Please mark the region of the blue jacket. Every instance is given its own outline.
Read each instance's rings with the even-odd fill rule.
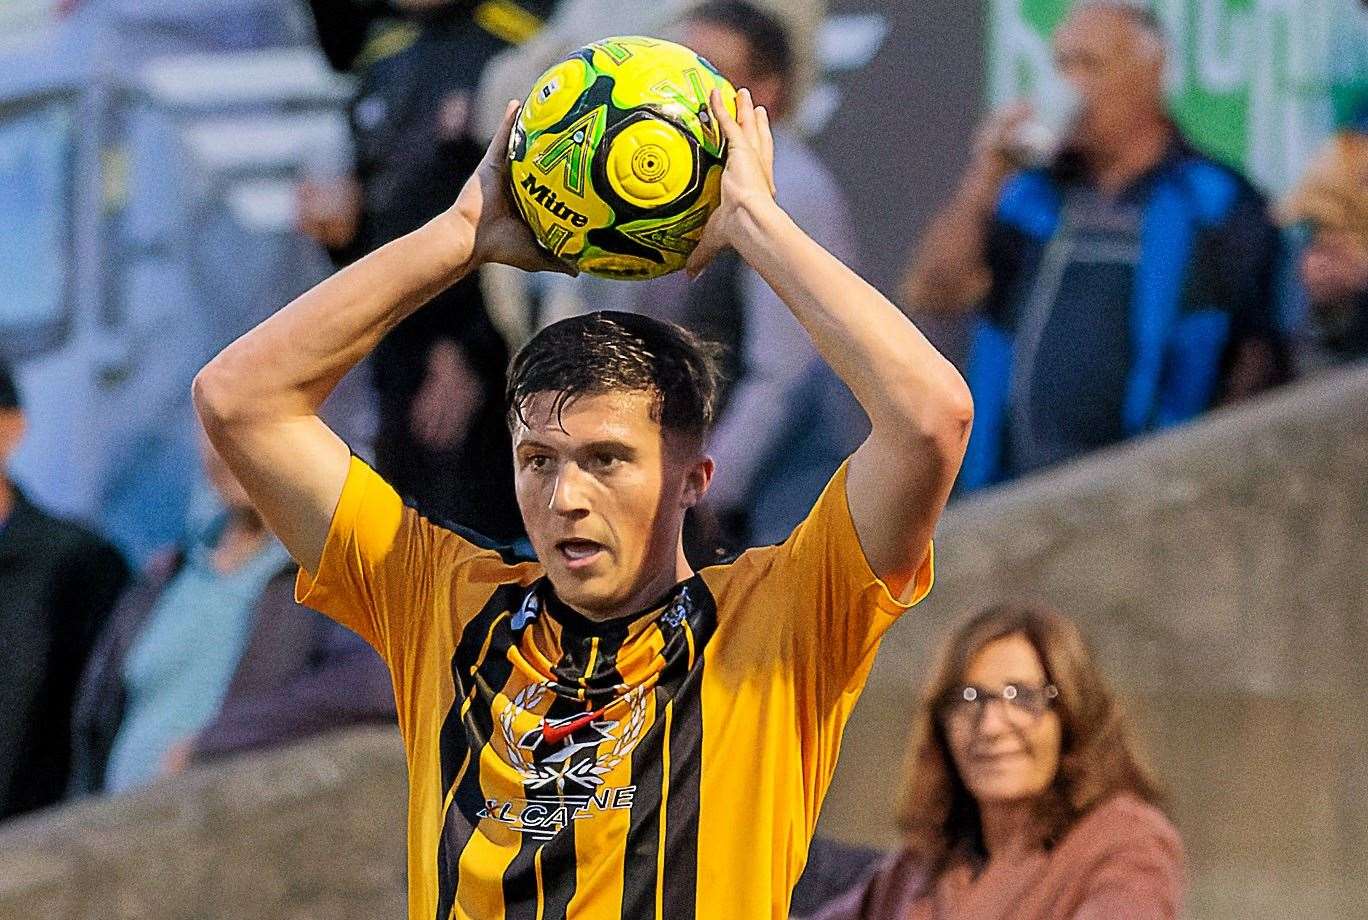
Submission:
[[[1141,201],[1140,255],[1131,296],[1131,361],[1121,424],[1127,436],[1171,426],[1205,411],[1217,398],[1232,347],[1249,338],[1263,338],[1279,350],[1275,318],[1276,280],[1282,242],[1267,216],[1264,199],[1243,176],[1176,141],[1163,161],[1128,191]],[[1001,192],[988,238],[986,257],[993,278],[990,293],[971,334],[967,378],[975,400],[975,423],[958,483],[961,493],[1007,479],[1004,463],[1017,315],[1035,277],[1043,253],[1058,226],[1065,187],[1085,180],[1076,169],[1060,168],[1024,171],[1010,178]]]

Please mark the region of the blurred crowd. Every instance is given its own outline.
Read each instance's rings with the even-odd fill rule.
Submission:
[[[963,370],[975,397],[975,425],[957,493],[964,495],[1202,415],[1308,373],[1368,357],[1368,113],[1343,127],[1316,156],[1291,194],[1274,203],[1234,167],[1207,156],[1179,129],[1164,100],[1168,36],[1145,4],[1080,2],[1054,36],[1055,65],[1069,91],[1050,112],[1016,102],[986,117],[954,191],[910,249],[899,300],[912,316],[956,316],[969,332]],[[101,537],[40,510],[0,471],[0,589],[9,640],[0,658],[0,819],[83,795],[128,791],[198,763],[352,724],[393,720],[389,679],[377,655],[354,635],[293,603],[293,565],[207,445],[203,471],[218,508],[138,573]],[[921,699],[900,820],[907,847],[890,857],[819,845],[794,907],[825,917],[1007,916],[1012,904],[1041,904],[1032,916],[1062,916],[1103,878],[1116,898],[1092,916],[1174,916],[1181,899],[1182,854],[1156,782],[1143,765],[1076,628],[1060,613],[1032,608],[996,608],[971,619],[949,644]],[[696,566],[785,537],[868,428],[862,413],[781,301],[740,259],[722,257],[694,284],[677,275],[633,285],[495,272],[455,285],[391,333],[369,364],[378,427],[369,451],[380,473],[429,515],[516,545],[520,537],[502,398],[507,357],[532,331],[570,312],[612,306],[671,319],[724,346],[728,383],[712,448],[718,471],[709,502],[688,525],[688,551]],[[820,1],[606,3],[601,0],[308,0],[320,47],[331,66],[356,80],[349,116],[355,158],[350,173],[298,183],[298,228],[342,267],[443,211],[480,158],[503,105],[570,50],[604,33],[663,34],[692,46],[774,115],[777,200],[817,240],[848,263],[861,258],[841,184],[788,119],[814,81]],[[24,436],[24,396],[0,365],[0,464]],[[1016,745],[1029,754],[1014,771],[983,768],[975,758]]]

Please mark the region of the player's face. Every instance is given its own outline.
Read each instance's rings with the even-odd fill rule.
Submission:
[[[665,431],[652,416],[655,398],[644,392],[613,392],[572,399],[555,415],[553,393],[535,394],[524,407],[524,419],[513,432],[516,492],[522,516],[531,542],[561,600],[587,616],[599,619],[632,613],[650,603],[688,573],[679,545],[684,513],[703,496],[711,474],[712,462]]]
[[[983,808],[993,804],[1024,802],[1040,796],[1048,789],[1058,772],[1062,733],[1060,717],[1052,706],[1039,713],[1032,713],[1007,701],[994,699],[986,702],[977,717],[946,718],[945,730],[955,765],[966,787]],[[1021,634],[1001,638],[984,646],[972,659],[961,682],[999,695],[1008,684],[1020,688],[1042,688],[1047,682],[1046,672],[1033,645]]]

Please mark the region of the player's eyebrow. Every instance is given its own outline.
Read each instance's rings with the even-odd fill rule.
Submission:
[[[607,438],[590,442],[579,448],[586,453],[608,453],[626,460],[635,459],[638,453],[637,448],[630,443],[617,439]]]
[[[515,448],[515,454],[520,457],[524,456],[531,452],[558,452],[559,448],[548,442],[537,439],[533,437],[525,437],[517,441]]]

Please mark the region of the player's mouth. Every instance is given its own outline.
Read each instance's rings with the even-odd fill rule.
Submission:
[[[591,540],[581,539],[571,539],[557,542],[556,549],[567,568],[571,570],[578,570],[588,567],[598,560],[604,553],[603,545]]]

